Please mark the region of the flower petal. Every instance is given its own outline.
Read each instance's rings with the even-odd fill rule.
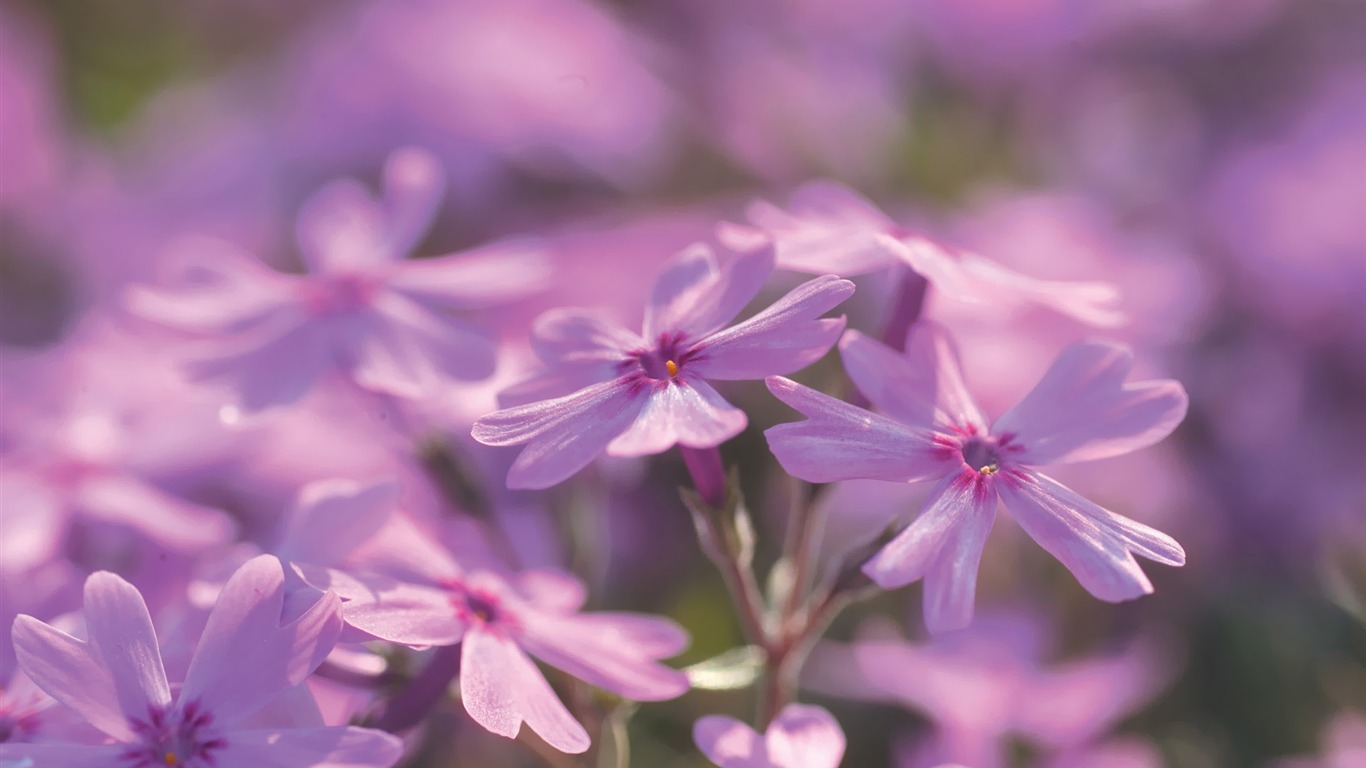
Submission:
[[[1131,383],[1125,382],[1133,361],[1130,349],[1117,344],[1083,343],[1067,347],[1039,382],[1019,403],[994,423],[992,432],[1001,437],[1012,435],[1025,452],[1020,460],[1037,465],[1095,460],[1124,454],[1156,443],[1171,433],[1184,417],[1189,403],[1183,387],[1176,381],[1166,380]]]
[[[776,263],[779,268],[815,274],[835,274],[845,277],[872,272],[889,267],[893,261],[892,254],[877,236],[894,228],[894,222],[863,197],[847,187],[831,181],[820,180],[805,184],[796,190],[791,199],[790,214],[768,203],[757,201],[746,208],[747,217],[753,225],[765,231],[773,240],[776,252]],[[721,232],[723,242],[742,242],[753,237],[741,230],[729,233]]]
[[[584,681],[632,700],[653,701],[675,698],[690,689],[686,673],[656,663],[655,658],[680,652],[687,643],[687,636],[676,624],[662,618],[621,614],[599,613],[574,616],[559,616],[530,612],[522,617],[525,633],[521,641],[527,651],[543,661]]]
[[[824,355],[839,337],[845,326],[844,317],[823,319],[819,317],[848,298],[855,290],[852,282],[827,275],[800,285],[781,299],[749,319],[704,338],[695,347],[702,355],[687,367],[704,377],[718,379],[758,379],[769,375],[790,373],[810,365]]]
[[[166,270],[174,284],[168,287],[141,285],[131,286],[123,296],[124,307],[133,314],[164,326],[197,333],[240,333],[272,320],[281,313],[288,313],[295,304],[295,288],[301,278],[276,272],[228,242],[211,238],[193,237],[176,242]]]
[[[590,744],[589,735],[567,710],[536,667],[516,644],[501,635],[473,628],[465,637],[462,653],[460,686],[464,706],[473,719],[489,731],[510,738],[515,738],[523,721],[547,743],[560,751],[575,754],[585,752]]]
[[[924,575],[924,613],[927,629],[932,633],[941,633],[963,628],[971,623],[974,611],[976,581],[984,545],[994,522],[998,496],[986,488],[987,481],[973,483],[979,493],[972,498],[970,507],[961,511],[962,519],[958,522],[950,540],[945,542]]]
[[[449,591],[438,587],[407,583],[379,575],[368,574],[352,577],[334,569],[327,569],[324,576],[319,569],[305,568],[301,572],[314,587],[331,589],[344,601],[341,605],[342,616],[348,625],[384,640],[414,647],[447,646],[459,642],[465,631],[464,624],[457,619]]]
[[[127,719],[130,714],[145,715],[143,709],[133,713],[123,711],[113,674],[93,652],[89,645],[30,616],[20,615],[14,621],[11,635],[20,668],[41,689],[62,704],[76,711],[92,725],[118,740],[127,741],[134,738]]]
[[[337,595],[326,592],[297,620],[281,626],[286,597],[283,566],[277,558],[264,554],[245,563],[226,583],[212,610],[189,667],[179,698],[181,703],[197,700],[221,723],[234,721],[254,712],[281,691],[306,679],[333,648],[342,626]]]
[[[776,425],[765,432],[771,450],[788,473],[811,482],[830,482],[849,479],[873,479],[903,482],[912,482],[939,476],[952,469],[945,453],[936,445],[932,432],[915,429],[823,394],[782,377],[769,377],[765,382],[776,397],[808,417],[807,421]]]
[[[646,393],[628,379],[620,378],[586,388],[570,395],[527,405],[505,409],[483,417],[474,424],[471,435],[485,445],[501,446],[528,443],[510,469],[507,480],[509,488],[548,488],[568,478],[593,461],[611,441],[628,428],[646,404]]]
[[[127,747],[121,744],[105,745],[0,743],[0,768],[107,768],[120,764],[120,757]]]
[[[95,519],[126,525],[139,531],[155,542],[176,551],[189,552],[200,550],[231,540],[236,530],[234,521],[220,510],[195,504],[168,494],[131,475],[105,474],[86,479],[77,489],[77,502],[82,512]]]
[[[69,513],[56,493],[57,487],[44,482],[40,476],[26,471],[0,471],[0,516],[0,529],[5,533],[0,538],[0,573],[7,579],[53,561],[64,540],[69,521]]]
[[[517,577],[516,584],[518,591],[540,610],[560,614],[571,614],[581,609],[587,598],[587,591],[583,582],[571,574],[563,571],[547,569],[537,569],[523,572]]]
[[[1065,281],[1036,279],[1011,270],[998,263],[972,253],[965,253],[960,256],[963,271],[977,282],[977,295],[981,301],[1027,301],[1041,305],[1095,327],[1113,328],[1123,325],[1128,319],[1118,307],[1120,292],[1114,284],[1097,281]]]
[[[170,703],[171,696],[152,620],[142,596],[135,587],[115,574],[105,571],[99,571],[89,576],[85,582],[83,606],[90,649],[111,673],[122,710],[125,714],[143,716],[151,707],[160,708]]]
[[[496,360],[496,345],[485,333],[465,321],[436,313],[396,292],[385,291],[373,298],[373,313],[353,318],[349,322],[350,332],[339,333],[338,345],[352,348],[354,359],[352,373],[358,383],[367,388],[409,398],[420,398],[442,385],[448,377],[460,380],[482,380],[493,373]]]
[[[239,408],[246,414],[254,414],[272,407],[291,404],[304,396],[318,379],[335,361],[331,340],[324,325],[310,320],[296,311],[280,316],[268,326],[263,326],[246,335],[235,337],[226,345],[218,346],[208,354],[186,361],[185,367],[190,377],[197,381],[222,381],[234,391]]]
[[[698,377],[680,378],[662,384],[642,383],[642,389],[647,392],[644,406],[632,424],[606,447],[608,455],[624,457],[658,454],[677,444],[693,448],[707,448],[719,445],[742,431],[748,422],[744,412],[724,400],[713,388]]]
[[[701,243],[695,243],[669,259],[656,282],[646,308],[643,337],[651,343],[663,334],[681,334],[690,338],[700,338],[722,327],[731,320],[759,293],[773,268],[773,254],[771,248],[763,248],[739,255],[723,269],[718,264],[710,247]]]
[[[935,566],[942,552],[948,549],[953,559],[946,567],[959,565],[959,545],[971,552],[979,536],[984,537],[992,522],[997,499],[985,478],[958,472],[943,478],[931,493],[918,517],[904,530],[863,566],[864,573],[885,589],[900,587],[923,577]],[[960,563],[964,567],[976,564],[965,556]],[[979,542],[975,548],[980,552]]]
[[[547,311],[538,317],[532,329],[531,346],[540,359],[552,367],[565,364],[593,363],[603,365],[605,371],[615,372],[615,366],[626,358],[629,351],[646,347],[646,343],[640,336],[626,329],[599,313],[577,309],[564,308]]]
[[[517,238],[493,242],[471,250],[442,256],[404,261],[396,267],[389,280],[390,287],[429,306],[450,310],[477,309],[509,303],[545,289],[550,285],[553,267],[544,247],[537,241],[525,238]]]
[[[768,756],[774,766],[800,766],[804,768],[838,768],[846,746],[845,737],[838,723],[830,713],[821,707],[791,703],[783,709],[770,725],[765,734]]]
[[[281,543],[275,551],[283,560],[328,565],[335,564],[375,534],[389,519],[399,497],[399,484],[391,479],[364,484],[345,479],[328,479],[311,482],[300,491],[298,500],[287,520]]]
[[[857,331],[848,331],[840,341],[840,350],[845,369],[861,393],[880,409],[903,423],[918,426],[944,428],[975,428],[979,433],[986,434],[986,421],[966,388],[956,348],[946,330],[933,322],[916,323],[908,337],[904,356]]]
[[[1152,592],[1151,584],[1133,557],[1137,554],[1164,564],[1177,566],[1185,564],[1185,553],[1178,543],[1167,535],[1098,506],[1045,475],[1037,473],[1014,472],[999,477],[996,486],[1007,508],[1032,539],[1066,566],[1086,589],[1100,599],[1112,602],[1127,600]]]
[[[383,173],[383,186],[387,219],[385,230],[385,255],[397,259],[412,252],[425,236],[432,222],[445,191],[445,174],[439,159],[428,151],[414,147],[403,147],[392,152],[386,161]]]
[[[746,724],[728,716],[711,715],[700,718],[694,725],[693,738],[700,750],[714,763],[719,766],[745,765],[737,762],[752,759],[763,759],[763,753],[756,754],[759,738],[756,732]],[[763,765],[763,763],[750,763],[750,765]]]
[[[395,736],[373,729],[350,726],[237,731],[228,736],[222,749],[213,753],[215,768],[298,768],[303,765],[312,768],[391,768],[403,755],[403,742]]]
[[[323,187],[305,202],[298,215],[296,233],[300,251],[312,272],[326,272],[370,266],[390,260],[395,256],[386,248],[385,235],[386,215],[379,203],[365,187],[355,180],[346,179],[333,182]]]

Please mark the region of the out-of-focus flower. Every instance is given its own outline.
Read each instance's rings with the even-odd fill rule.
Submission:
[[[357,727],[259,729],[243,722],[286,690],[308,677],[332,647],[341,629],[336,595],[326,594],[282,626],[286,605],[283,569],[277,559],[264,555],[246,563],[226,585],[209,618],[183,684],[173,698],[148,610],[138,590],[111,572],[97,572],[86,580],[84,605],[88,640],[82,641],[28,616],[16,618],[12,634],[22,667],[36,685],[110,737],[114,743],[0,744],[0,758],[73,768],[119,765],[197,768],[257,768],[267,766],[334,764],[387,768],[401,757],[401,742],[387,734]]]
[[[888,416],[875,414],[776,376],[768,380],[770,391],[809,419],[767,430],[771,448],[787,472],[813,483],[862,478],[903,482],[938,481],[919,517],[863,567],[867,575],[887,589],[925,578],[925,619],[932,632],[964,627],[971,621],[979,560],[999,502],[1003,502],[1029,536],[1064,564],[1093,595],[1114,603],[1152,592],[1151,584],[1134,559],[1135,554],[1169,565],[1184,564],[1184,550],[1169,536],[1096,505],[1035,469],[1042,465],[1086,461],[1124,454],[1164,439],[1184,417],[1188,400],[1180,383],[1168,380],[1126,383],[1132,357],[1125,347],[1093,342],[1066,348],[1032,392],[990,426],[967,391],[952,342],[938,326],[921,323],[908,340],[904,356],[852,330],[840,343],[844,366],[860,392]]]
[[[747,725],[731,717],[712,715],[699,719],[694,726],[694,740],[710,760],[721,768],[838,768],[847,743],[839,724],[831,714],[821,707],[792,703],[781,711],[761,736]]]
[[[364,389],[410,398],[425,397],[447,379],[481,379],[494,371],[495,346],[477,327],[448,315],[445,310],[472,309],[513,300],[543,285],[549,268],[540,250],[526,242],[500,242],[463,253],[428,259],[404,260],[425,233],[441,195],[444,177],[436,160],[424,152],[408,149],[395,152],[385,166],[384,203],[374,200],[360,184],[343,180],[323,189],[304,206],[298,224],[299,247],[311,271],[303,277],[276,272],[222,244],[204,243],[183,258],[185,284],[176,289],[141,287],[128,293],[128,308],[136,314],[165,325],[211,337],[210,349],[187,362],[191,374],[198,379],[229,381],[244,412],[252,412],[298,400],[328,369],[341,369]]]
[[[1355,711],[1343,711],[1336,715],[1324,730],[1322,749],[1317,757],[1288,758],[1275,764],[1273,768],[1357,768],[1366,763],[1366,714]]]
[[[746,380],[799,370],[825,354],[844,328],[845,319],[820,317],[853,293],[853,284],[830,274],[805,283],[748,320],[726,327],[760,291],[773,268],[772,250],[761,249],[742,254],[722,269],[709,247],[698,243],[674,256],[666,265],[651,294],[642,332],[637,334],[586,311],[554,310],[541,317],[534,330],[534,348],[548,367],[544,374],[513,390],[518,399],[553,398],[496,412],[477,420],[471,434],[485,445],[502,446],[529,443],[508,472],[509,488],[546,488],[572,476],[604,451],[613,456],[639,456],[660,453],[677,444],[690,448],[711,448],[738,434],[748,422],[744,413],[724,400],[707,380]]]
[[[1037,303],[1092,325],[1109,327],[1121,324],[1125,318],[1114,306],[1119,297],[1115,287],[1106,283],[1037,280],[1011,270],[975,253],[950,251],[904,228],[854,191],[834,182],[818,181],[806,184],[794,192],[789,212],[763,201],[752,202],[746,213],[752,227],[726,223],[717,228],[720,239],[733,247],[750,246],[766,238],[773,239],[777,267],[815,274],[859,275],[886,269],[901,263],[927,279],[937,290],[954,299],[975,304]]]
[[[528,654],[584,681],[632,700],[654,701],[677,697],[689,689],[686,674],[659,664],[657,659],[673,656],[687,647],[688,637],[680,627],[665,619],[626,613],[579,613],[587,595],[580,581],[555,571],[527,571],[512,579],[487,571],[466,572],[441,548],[414,542],[409,568],[421,571],[402,580],[383,576],[306,568],[301,570],[311,583],[336,591],[343,599],[342,613],[346,623],[370,636],[413,647],[460,645],[460,693],[466,710],[475,721],[493,733],[515,739],[523,722],[554,748],[571,753],[584,752],[591,742],[588,735],[555,694]]]
[[[989,611],[970,629],[938,636],[924,645],[908,643],[889,627],[868,624],[853,644],[821,643],[813,655],[804,685],[829,694],[898,704],[921,712],[935,724],[933,737],[906,751],[899,763],[904,768],[926,768],[949,760],[978,768],[999,768],[1006,765],[1007,738],[1016,735],[1044,749],[1050,765],[1083,765],[1074,758],[1098,752],[1114,724],[1146,703],[1167,684],[1170,674],[1163,656],[1152,642],[1137,642],[1118,652],[1049,664],[1044,661],[1050,647],[1047,627],[1032,614],[1015,611]]]

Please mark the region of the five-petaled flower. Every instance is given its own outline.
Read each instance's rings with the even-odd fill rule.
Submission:
[[[143,318],[206,337],[206,346],[186,362],[195,379],[227,382],[237,395],[239,408],[247,414],[298,400],[327,371],[338,368],[365,389],[412,399],[426,396],[445,381],[486,379],[494,370],[496,346],[480,329],[446,311],[476,309],[513,300],[545,284],[549,264],[539,249],[526,241],[505,241],[458,254],[411,260],[402,258],[417,246],[435,214],[445,181],[436,158],[414,148],[396,151],[386,164],[383,205],[356,181],[338,181],[322,190],[306,203],[299,217],[298,240],[309,274],[291,275],[275,271],[219,241],[203,241],[180,257],[183,283],[175,288],[138,287],[128,294],[128,309]]]
[[[694,740],[707,757],[720,768],[837,768],[845,750],[846,740],[838,723],[827,710],[813,705],[791,704],[782,710],[761,736],[746,724],[727,716],[711,715],[699,719],[694,726]]]
[[[1126,347],[1085,342],[1066,348],[1031,393],[990,426],[967,392],[951,340],[938,327],[924,322],[911,335],[904,355],[853,331],[839,345],[847,371],[859,390],[886,415],[872,413],[776,376],[768,380],[770,391],[809,419],[768,429],[769,445],[787,472],[813,482],[871,479],[906,482],[938,480],[919,517],[864,566],[865,574],[887,589],[925,578],[925,619],[932,632],[961,628],[971,621],[979,560],[1000,500],[1034,540],[1063,563],[1093,595],[1108,601],[1122,601],[1152,592],[1151,584],[1134,559],[1135,554],[1169,565],[1183,565],[1186,554],[1169,536],[1090,502],[1038,470],[1038,466],[1093,460],[1120,455],[1152,444],[1167,436],[1186,415],[1187,397],[1179,382],[1167,380],[1126,383],[1132,357]]]
[[[105,743],[0,743],[0,760],[59,768],[293,768],[322,765],[345,765],[357,768],[389,768],[401,757],[402,743],[386,733],[355,727],[263,727],[247,720],[287,689],[305,680],[330,652],[342,627],[336,595],[324,594],[293,620],[282,624],[286,597],[283,567],[273,556],[260,556],[247,562],[229,579],[210,614],[184,680],[173,698],[147,606],[136,588],[111,572],[96,572],[85,582],[84,609],[88,638],[85,642],[23,614],[14,621],[12,636],[21,667],[37,686],[113,740]]]
[[[540,377],[517,387],[518,393],[568,394],[495,412],[476,421],[472,435],[483,444],[498,446],[528,444],[509,470],[507,481],[511,488],[547,488],[580,471],[604,450],[612,456],[640,456],[663,452],[676,444],[689,448],[711,448],[738,434],[748,422],[745,413],[725,401],[707,381],[757,379],[806,367],[826,353],[844,328],[845,319],[820,317],[853,293],[853,283],[828,275],[806,282],[748,320],[726,327],[760,291],[773,268],[772,251],[765,248],[741,254],[722,269],[708,246],[697,243],[671,258],[654,286],[640,335],[582,310],[554,310],[540,317],[534,330],[533,346],[548,368]]]

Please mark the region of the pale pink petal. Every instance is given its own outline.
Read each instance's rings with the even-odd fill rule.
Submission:
[[[113,675],[87,644],[29,616],[21,615],[14,620],[11,636],[20,669],[45,693],[78,713],[93,726],[116,739],[126,741],[134,738],[127,719],[130,715],[143,716],[145,711],[125,712],[122,708]]]
[[[1044,306],[1092,326],[1110,328],[1121,326],[1127,321],[1126,315],[1118,308],[1120,293],[1116,285],[1102,282],[1041,280],[1023,275],[976,254],[965,253],[960,256],[963,271],[977,281],[978,293],[982,301],[1027,301]]]
[[[973,429],[984,436],[987,428],[986,422],[965,385],[956,348],[947,332],[937,324],[921,322],[914,327],[908,337],[904,356],[856,331],[848,331],[840,341],[840,350],[845,369],[861,393],[877,407],[905,424],[925,427]]]
[[[445,175],[439,159],[429,152],[415,147],[404,147],[392,152],[386,161],[384,169],[383,190],[388,221],[385,230],[385,245],[388,256],[396,259],[412,252],[425,236],[435,215],[445,190]]]
[[[853,283],[827,275],[804,283],[750,319],[706,337],[694,347],[702,354],[687,368],[709,379],[758,379],[769,375],[784,374],[806,367],[824,355],[839,337],[845,326],[845,317],[823,319],[819,317],[848,298],[854,291]]]
[[[523,298],[548,287],[553,273],[553,265],[543,245],[531,239],[511,239],[488,244],[475,249],[445,256],[408,260],[397,266],[389,280],[390,287],[426,304],[445,309],[474,309],[500,305]]]
[[[215,603],[189,667],[178,701],[185,702],[198,700],[221,723],[235,721],[254,712],[285,688],[302,682],[322,662],[335,643],[342,626],[337,595],[330,593],[322,594],[314,605],[295,620],[282,626],[286,592],[283,567],[277,558],[264,554],[247,562],[229,579]]]
[[[927,629],[934,634],[964,628],[971,623],[974,611],[976,581],[984,545],[993,523],[998,499],[995,493],[986,488],[987,482],[975,482],[979,493],[972,498],[970,507],[960,510],[961,516],[949,540],[943,545],[924,575],[923,610]]]
[[[297,314],[293,314],[247,335],[236,337],[228,344],[215,347],[214,351],[185,362],[187,372],[193,380],[225,383],[235,392],[238,407],[246,414],[254,414],[269,408],[291,404],[304,396],[314,384],[336,361],[331,339],[325,326]]]
[[[710,715],[699,719],[694,725],[693,737],[700,750],[715,764],[724,768],[737,765],[737,761],[758,760],[764,757],[763,748],[756,732],[747,725],[731,717],[716,715]],[[765,764],[756,762],[754,765],[761,766]]]
[[[1109,732],[1118,721],[1139,709],[1171,680],[1155,649],[1145,644],[1137,644],[1120,654],[1065,663],[1039,672],[1029,683],[1030,690],[1051,703],[1046,711],[1025,707],[1016,714],[1015,729],[1037,743],[1064,748],[1093,741]]]
[[[647,394],[628,379],[618,379],[593,386],[563,397],[499,411],[477,420],[472,429],[473,438],[484,444],[498,446],[528,443],[510,469],[507,481],[510,488],[547,488],[565,480],[593,461],[617,435],[627,429],[645,405]]]
[[[736,316],[760,291],[773,268],[773,255],[771,249],[762,249],[741,254],[723,268],[719,267],[710,247],[697,242],[671,258],[656,281],[646,308],[643,337],[652,343],[663,334],[682,334],[690,338],[700,338],[722,327]]]
[[[781,377],[769,377],[765,382],[775,396],[807,417],[807,421],[776,425],[765,432],[771,450],[788,473],[811,482],[830,482],[849,479],[873,479],[903,482],[911,482],[937,477],[952,469],[952,464],[935,444],[933,433],[915,429],[836,399]]]
[[[602,613],[573,616],[528,613],[522,617],[525,633],[521,641],[527,651],[547,663],[593,685],[632,700],[651,701],[670,699],[685,693],[689,687],[687,675],[653,661],[659,656],[677,654],[687,643],[687,635],[673,623],[662,618]]]
[[[400,488],[394,480],[383,480],[366,484],[344,479],[329,479],[311,482],[300,491],[299,498],[287,521],[281,544],[275,550],[282,559],[325,565],[336,563],[374,535],[388,520],[397,502]]]
[[[590,743],[587,732],[570,714],[528,657],[510,640],[494,633],[475,629],[467,633],[462,648],[460,685],[462,700],[467,711],[476,722],[491,732],[515,739],[523,721],[546,742],[560,751],[575,754],[585,752]]]
[[[141,716],[153,707],[159,708],[171,703],[170,691],[155,632],[149,612],[140,592],[125,580],[108,571],[99,571],[89,576],[85,582],[83,606],[90,650],[111,673],[122,711],[131,715]]]
[[[887,268],[893,264],[892,254],[878,236],[894,229],[895,223],[864,198],[848,188],[831,181],[815,181],[801,186],[792,196],[790,214],[762,201],[751,204],[746,211],[750,222],[773,238],[776,251],[776,263],[779,268],[815,274],[836,274],[844,277],[863,274]]]
[[[1125,383],[1133,361],[1130,349],[1117,344],[1083,343],[1067,347],[1032,391],[993,425],[992,433],[1003,438],[1009,435],[1025,450],[1022,460],[1034,465],[1087,461],[1121,455],[1154,444],[1170,434],[1187,414],[1188,398],[1180,383],[1170,380]]]
[[[1185,553],[1177,542],[1160,532],[1107,510],[1087,500],[1049,477],[1036,473],[1014,472],[997,477],[996,487],[1006,507],[1033,540],[1064,564],[1086,589],[1098,598],[1112,602],[1127,600],[1152,592],[1151,584],[1134,559],[1134,553],[1167,565],[1184,565]]]
[[[744,412],[725,401],[710,385],[700,378],[690,377],[686,379],[681,375],[677,379],[661,383],[645,382],[640,385],[647,393],[644,407],[630,426],[607,446],[607,453],[612,456],[629,457],[661,453],[677,444],[695,448],[706,448],[719,445],[742,431],[748,422]]]
[[[395,292],[382,292],[372,300],[375,314],[353,319],[336,343],[349,346],[354,354],[353,375],[363,387],[410,398],[423,397],[448,379],[481,380],[492,374],[495,366],[496,345],[485,333],[465,321],[433,312]]]
[[[168,327],[199,333],[238,333],[271,321],[279,314],[290,312],[295,305],[299,277],[276,272],[228,242],[207,238],[190,238],[177,243],[165,271],[172,285],[168,287],[139,285],[131,287],[124,294],[124,307],[133,314]]]
[[[301,572],[312,586],[333,590],[342,600],[342,615],[347,624],[381,639],[415,647],[446,646],[458,643],[465,632],[465,625],[457,618],[450,591],[435,587],[408,583],[381,576],[369,574],[354,577],[329,569],[325,578],[316,569],[304,567]]]
[[[311,271],[326,272],[368,267],[391,260],[395,256],[386,247],[385,236],[386,216],[381,206],[364,186],[352,179],[331,182],[307,200],[299,212],[296,233],[300,250]]]
[[[542,361],[552,366],[583,363],[601,364],[605,370],[614,371],[616,365],[626,359],[629,351],[646,348],[646,342],[639,336],[598,313],[576,309],[554,309],[544,313],[537,318],[532,330],[531,345]]]
[[[225,747],[212,753],[214,768],[391,768],[403,755],[403,742],[396,737],[378,730],[350,726],[341,726],[264,730],[236,731],[225,737]]]
[[[236,526],[232,519],[220,510],[195,504],[168,494],[131,475],[121,474],[102,474],[89,478],[76,488],[76,504],[85,515],[94,519],[126,525],[139,531],[158,544],[173,550],[191,552],[204,549],[231,540],[236,532]]]
[[[571,614],[581,609],[587,598],[587,591],[583,582],[571,574],[563,571],[544,569],[525,571],[517,577],[516,584],[519,592],[540,610],[562,614]]]
[[[924,577],[937,563],[942,551],[949,550],[954,561],[944,567],[976,565],[971,550],[975,548],[980,557],[979,537],[984,537],[992,522],[997,499],[985,479],[960,472],[944,477],[931,493],[917,519],[863,566],[863,572],[885,589],[897,588]],[[958,563],[960,546],[968,551]],[[955,571],[953,575],[960,580],[964,574]]]
[[[936,291],[954,300],[976,303],[986,302],[982,284],[963,269],[960,254],[950,252],[930,241],[919,237],[899,238],[890,234],[882,234],[878,239],[881,245],[912,270],[926,279]]]
[[[127,747],[121,744],[110,745],[0,743],[0,768],[108,768],[119,765],[123,762],[120,758]]]
[[[768,756],[774,765],[784,768],[838,768],[846,746],[845,737],[837,721],[827,710],[816,706],[797,704],[789,704],[770,725],[765,734]]]

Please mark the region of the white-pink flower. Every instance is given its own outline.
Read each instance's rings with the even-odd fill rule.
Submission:
[[[694,740],[707,757],[720,768],[838,768],[846,746],[845,737],[836,719],[825,709],[813,705],[791,704],[782,710],[761,736],[749,726],[731,717],[713,715],[700,718],[694,726]]]

